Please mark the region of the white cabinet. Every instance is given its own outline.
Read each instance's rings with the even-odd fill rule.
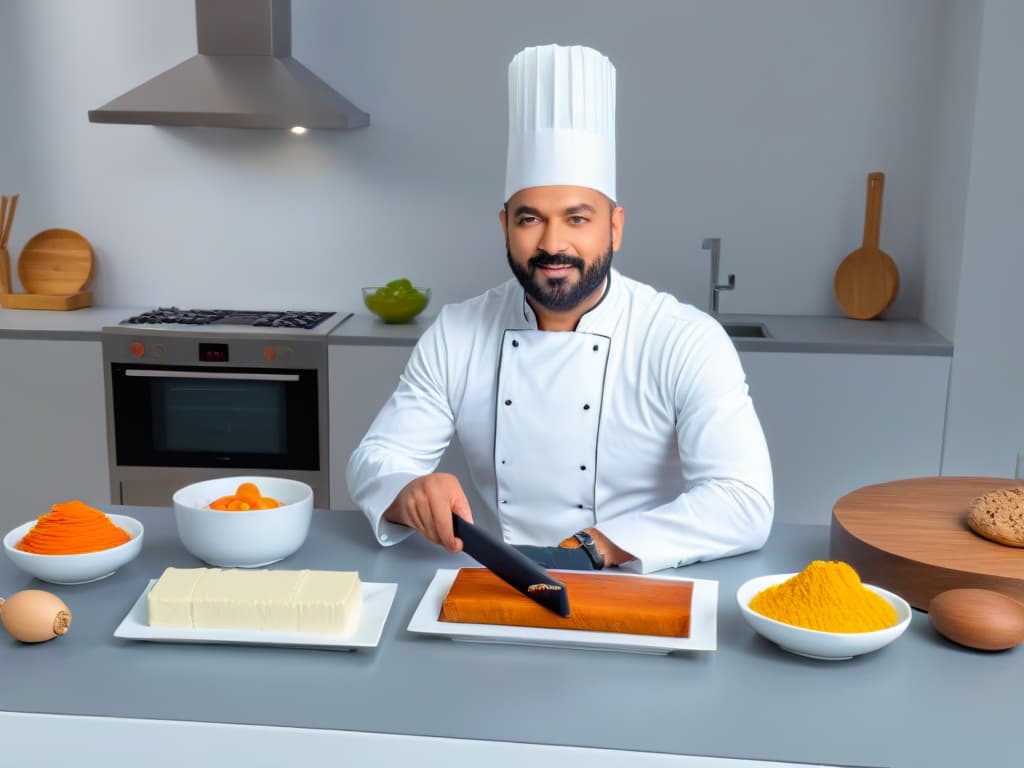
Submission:
[[[0,431],[0,523],[5,531],[44,513],[56,502],[79,499],[87,503],[104,505],[110,503],[101,345],[99,341],[27,339],[0,339]]]
[[[401,374],[411,354],[412,348],[407,346],[330,345],[329,350],[329,375],[330,397],[329,406],[331,466],[330,470],[331,508],[347,510],[356,508],[348,492],[345,475],[348,460],[379,411],[397,386]],[[457,440],[453,440],[437,470],[450,473],[460,479],[471,507],[478,506],[479,499],[469,480],[469,471]]]
[[[741,352],[740,356],[747,375],[751,395],[765,432],[771,454],[775,482],[776,520],[781,522],[829,523],[834,502],[841,496],[863,485],[910,477],[939,475],[951,357],[763,352]]]

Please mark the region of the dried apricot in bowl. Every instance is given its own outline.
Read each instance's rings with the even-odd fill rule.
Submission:
[[[263,567],[287,557],[300,548],[307,537],[312,517],[313,489],[304,482],[279,477],[246,475],[209,479],[193,483],[176,491],[172,499],[179,537],[187,552],[209,565],[224,568]],[[247,482],[255,484],[261,492],[260,499],[279,504],[276,508],[240,513],[210,509],[210,501],[225,495],[236,496],[239,485]]]
[[[263,497],[256,483],[244,482],[237,487],[235,494],[222,496],[214,500],[208,505],[210,509],[221,511],[247,511],[261,509],[271,509],[281,506],[279,501],[270,497]]]
[[[261,496],[261,492],[256,484],[251,482],[243,482],[237,487],[236,494],[239,497],[243,499],[250,499],[258,501]]]

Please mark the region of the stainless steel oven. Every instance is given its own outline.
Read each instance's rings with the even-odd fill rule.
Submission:
[[[234,329],[209,325],[189,329],[123,325],[102,329],[106,395],[108,451],[112,500],[124,504],[169,506],[175,490],[197,480],[241,474],[264,474],[302,480],[313,488],[315,506],[329,507],[329,476],[327,364],[326,330],[319,333],[284,328]]]

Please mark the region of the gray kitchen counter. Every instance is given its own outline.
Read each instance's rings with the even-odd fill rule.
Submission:
[[[299,552],[274,567],[355,569],[365,581],[398,583],[398,592],[378,647],[349,653],[246,645],[166,644],[117,640],[111,634],[148,583],[167,566],[198,567],[178,542],[172,511],[158,508],[110,507],[140,519],[146,527],[143,554],[110,578],[84,585],[60,586],[33,581],[4,558],[0,565],[0,595],[26,588],[45,588],[64,598],[74,615],[69,635],[40,645],[22,645],[0,636],[0,713],[87,716],[98,725],[136,720],[285,727],[287,734],[306,733],[311,746],[325,732],[427,737],[451,750],[464,740],[722,757],[836,765],[949,768],[978,765],[994,768],[1018,765],[1019,687],[1024,671],[1024,650],[978,653],[949,644],[932,630],[925,614],[915,611],[910,627],[897,642],[875,653],[842,662],[816,661],[786,653],[755,634],[743,621],[733,597],[740,583],[755,575],[792,571],[828,554],[828,526],[778,524],[761,552],[683,568],[665,575],[719,580],[718,650],[656,656],[563,648],[464,643],[407,632],[409,619],[436,569],[472,565],[465,555],[449,555],[418,537],[386,549],[377,546],[364,519],[358,513],[316,511],[310,537]]]
[[[951,356],[953,347],[950,342],[921,322],[905,320],[862,321],[841,317],[733,314],[721,314],[718,319],[725,324],[763,324],[770,335],[766,338],[733,338],[734,344],[739,351],[917,355]],[[386,324],[371,314],[357,313],[331,333],[328,339],[330,345],[414,346],[422,333],[435,320],[435,315],[422,315],[409,324]]]
[[[735,347],[741,351],[952,356],[952,344],[922,322],[907,320],[860,321],[842,317],[724,314],[718,317],[724,323],[763,324],[769,333],[769,338],[734,338]],[[127,317],[153,307],[91,307],[72,311],[56,311],[0,309],[0,338],[33,339],[99,340],[101,327],[117,324]],[[371,314],[357,312],[334,329],[327,338],[330,345],[412,347],[435,318],[434,314],[420,316],[408,324],[386,324]]]
[[[436,314],[426,314],[418,316],[408,323],[402,324],[388,324],[371,314],[357,312],[328,336],[328,343],[332,345],[361,346],[399,346],[410,347],[414,346],[422,334],[436,319]]]
[[[31,310],[0,308],[0,338],[29,339],[84,340],[99,340],[101,327],[115,325],[128,317],[144,310],[140,308],[110,307],[88,307],[69,311]]]
[[[741,351],[877,354],[952,356],[953,350],[952,343],[923,323],[911,320],[856,320],[845,317],[776,315],[720,314],[718,319],[724,324],[762,324],[769,334],[769,338],[734,338],[735,347]]]

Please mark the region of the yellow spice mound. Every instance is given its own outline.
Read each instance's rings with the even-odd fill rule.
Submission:
[[[769,618],[792,625],[819,631],[853,633],[874,631],[894,626],[899,622],[896,611],[888,601],[863,586],[856,571],[844,561],[819,561],[811,563],[800,573],[780,584],[770,587],[755,595],[749,606],[752,610]]]

